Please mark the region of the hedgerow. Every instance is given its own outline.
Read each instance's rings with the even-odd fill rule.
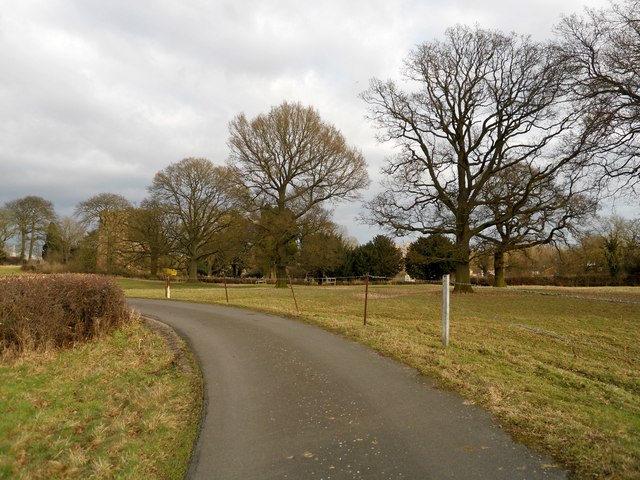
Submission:
[[[130,315],[123,292],[110,278],[101,276],[76,274],[60,274],[58,275],[29,275],[0,277],[0,352],[14,351],[18,354],[31,350],[72,345],[77,342],[86,341],[117,329],[130,319]]]

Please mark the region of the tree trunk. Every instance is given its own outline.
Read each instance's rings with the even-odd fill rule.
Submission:
[[[505,276],[505,261],[503,252],[494,252],[494,262],[495,276],[494,287],[498,287],[503,288],[507,287]]]
[[[454,293],[473,293],[473,289],[471,285],[470,266],[470,262],[467,260],[466,262],[460,261],[456,263],[455,276],[456,274],[455,282]]]
[[[188,275],[188,280],[191,282],[196,282],[197,280],[197,267],[198,263],[197,258],[192,257],[189,262]]]
[[[153,254],[150,258],[150,274],[152,278],[156,277],[158,272],[158,257],[154,255]]]
[[[276,279],[276,288],[287,288],[287,261],[289,257],[287,253],[287,247],[288,239],[286,235],[282,235],[277,241],[275,248],[275,254],[274,258]]]
[[[28,260],[30,263],[33,257],[33,251],[35,243],[35,225],[31,225],[31,229],[30,237],[29,246]]]
[[[276,288],[287,288],[287,269],[286,265],[282,264],[279,261],[276,265]]]
[[[20,259],[21,263],[25,264],[26,262],[26,236],[27,234],[26,229],[22,229],[24,230],[21,230],[21,246]]]
[[[474,293],[471,285],[470,266],[470,241],[466,226],[469,222],[465,219],[463,221],[459,221],[458,223],[465,226],[459,233],[456,240],[456,249],[455,276],[456,274],[455,282],[454,293]]]

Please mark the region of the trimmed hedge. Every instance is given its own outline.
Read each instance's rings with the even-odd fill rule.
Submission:
[[[28,275],[0,277],[0,352],[7,350],[14,350],[20,353],[28,350],[71,345],[111,332],[121,326],[131,318],[122,289],[109,278],[93,275],[67,274],[57,275]]]

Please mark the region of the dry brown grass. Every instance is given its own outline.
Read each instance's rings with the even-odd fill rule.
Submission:
[[[297,316],[290,291],[264,287],[238,286],[229,290],[230,304],[295,317],[339,333],[401,360],[436,380],[444,387],[456,390],[472,402],[488,408],[515,437],[557,459],[573,472],[575,478],[637,479],[640,474],[640,304],[620,302],[640,302],[640,288],[610,288],[478,289],[474,295],[454,295],[451,301],[451,346],[445,349],[441,343],[441,308],[440,287],[427,285],[370,286],[368,326],[363,326],[363,286],[328,287],[295,287],[301,314]],[[217,285],[176,285],[172,292],[173,299],[226,304],[224,290]],[[122,281],[127,295],[162,299],[162,283]]]
[[[134,321],[101,340],[92,341],[61,351],[30,351],[18,358],[0,363],[0,409],[3,413],[0,422],[0,478],[35,479],[139,478],[161,479],[183,478],[199,423],[201,391],[200,377],[196,374],[186,374],[175,366],[175,357],[162,338]]]

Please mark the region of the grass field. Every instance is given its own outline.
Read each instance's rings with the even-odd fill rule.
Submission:
[[[0,362],[0,479],[49,479],[122,478],[179,479],[184,477],[199,423],[201,407],[201,382],[199,374],[180,371],[174,361],[175,356],[167,347],[163,338],[151,332],[137,320],[108,337],[69,349],[27,354],[21,358]]]
[[[24,272],[22,271],[20,266],[8,265],[0,265],[0,275],[12,275],[23,274]]]
[[[575,478],[640,479],[640,288],[578,288],[478,289],[474,295],[453,295],[451,299],[451,345],[445,349],[441,343],[441,288],[435,285],[369,286],[368,326],[363,325],[364,286],[294,286],[300,314],[296,312],[290,290],[277,290],[270,286],[233,286],[228,290],[230,304],[299,318],[373,347],[382,353],[399,359],[432,378],[443,387],[458,391],[470,401],[486,407],[515,438],[552,456],[572,471]],[[172,300],[226,304],[224,289],[218,285],[176,283],[172,287]],[[162,282],[121,280],[121,284],[129,297],[164,298]]]

